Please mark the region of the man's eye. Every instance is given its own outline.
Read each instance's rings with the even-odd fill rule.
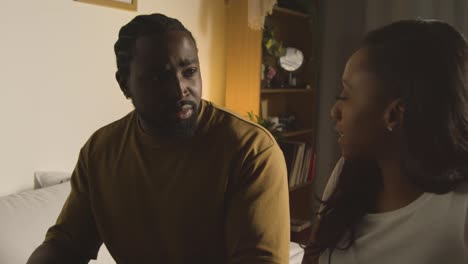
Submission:
[[[197,73],[198,69],[195,67],[191,67],[193,68],[190,68],[184,71],[183,74],[184,77],[191,77],[195,75]]]

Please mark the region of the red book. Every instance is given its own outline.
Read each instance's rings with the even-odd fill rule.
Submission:
[[[307,182],[313,181],[312,180],[314,176],[315,170],[316,153],[314,152],[312,155],[312,157],[310,161],[309,171],[308,173]]]

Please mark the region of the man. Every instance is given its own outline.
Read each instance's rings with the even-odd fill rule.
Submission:
[[[192,35],[179,21],[160,14],[138,16],[121,29],[115,48],[118,68],[116,78],[125,96],[131,100],[136,109],[123,118],[96,131],[81,150],[78,162],[72,176],[72,190],[55,225],[49,229],[44,242],[33,254],[27,263],[86,263],[95,257],[101,244],[105,243],[113,258],[120,263],[288,263],[289,250],[289,211],[287,177],[283,155],[272,136],[265,130],[226,111],[201,98],[202,87],[196,43]]]

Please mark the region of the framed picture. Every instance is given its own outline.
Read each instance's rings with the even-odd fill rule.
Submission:
[[[137,11],[137,0],[74,0],[74,1],[86,3],[99,5],[128,10],[135,11]]]

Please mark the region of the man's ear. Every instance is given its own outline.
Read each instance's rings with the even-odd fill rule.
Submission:
[[[402,100],[400,99],[396,99],[389,104],[385,110],[384,117],[384,122],[386,126],[387,130],[391,131],[395,131],[394,130],[402,127],[404,121],[404,117],[405,107]]]
[[[129,91],[127,78],[122,75],[118,70],[115,75],[117,81],[122,91],[127,99],[131,97],[130,91]]]

